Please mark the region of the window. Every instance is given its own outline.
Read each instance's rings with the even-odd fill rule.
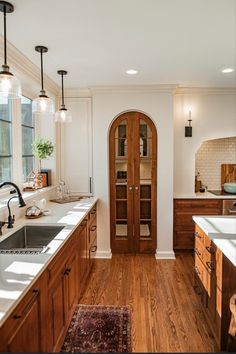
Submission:
[[[22,137],[22,158],[23,180],[26,181],[26,178],[29,173],[33,170],[34,170],[35,162],[34,156],[32,152],[32,148],[31,146],[34,140],[35,134],[35,123],[34,118],[32,112],[32,100],[23,96],[22,95],[21,102],[21,115]]]
[[[12,181],[12,159],[13,161],[12,154],[12,106],[7,98],[0,98],[0,184],[4,181]]]

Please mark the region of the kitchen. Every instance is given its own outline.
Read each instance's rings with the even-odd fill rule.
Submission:
[[[185,0],[176,5],[157,1],[156,16],[151,25],[160,25],[159,30],[148,32],[147,41],[150,46],[157,40],[162,49],[164,61],[181,52],[181,62],[188,66],[191,44],[193,53],[188,75],[176,76],[174,70],[170,80],[168,74],[163,80],[151,80],[152,72],[142,81],[139,75],[116,77],[114,73],[121,69],[113,67],[109,73],[103,68],[101,77],[97,77],[101,67],[91,73],[83,71],[78,64],[73,67],[65,54],[64,63],[60,57],[63,53],[63,47],[54,32],[35,25],[35,17],[38,13],[50,27],[50,13],[56,12],[59,17],[54,19],[56,28],[60,28],[58,21],[64,18],[54,1],[49,6],[49,10],[46,14],[38,3],[24,0],[21,5],[17,0],[14,4],[16,10],[11,14],[7,14],[8,36],[8,60],[11,69],[21,81],[24,95],[32,99],[38,96],[40,88],[39,54],[34,50],[35,45],[46,44],[50,49],[43,55],[45,72],[44,83],[48,96],[60,104],[60,80],[57,71],[64,64],[69,74],[64,78],[66,107],[72,112],[72,124],[55,124],[53,118],[39,119],[35,122],[40,135],[53,141],[56,146],[55,152],[51,158],[43,161],[43,168],[52,170],[52,185],[27,195],[23,194],[27,207],[31,205],[33,200],[47,199],[47,208],[54,210],[58,205],[49,201],[56,196],[56,187],[62,179],[69,186],[70,193],[97,197],[97,246],[95,266],[88,281],[88,287],[83,299],[85,303],[99,303],[107,293],[107,304],[122,302],[122,291],[115,282],[113,272],[117,271],[123,274],[126,265],[135,275],[133,286],[141,297],[135,281],[140,275],[142,261],[147,261],[144,271],[146,279],[152,279],[156,287],[149,294],[143,277],[142,282],[143,297],[140,301],[145,316],[151,315],[149,309],[157,306],[161,324],[153,317],[149,317],[156,327],[153,341],[149,338],[151,332],[143,333],[137,326],[141,315],[138,309],[138,298],[123,301],[134,301],[135,336],[133,349],[137,351],[217,351],[217,345],[212,338],[211,329],[207,327],[194,293],[189,294],[191,274],[194,263],[192,255],[178,255],[174,243],[176,231],[173,223],[175,210],[174,206],[175,202],[192,198],[203,205],[205,211],[209,202],[218,203],[209,209],[212,215],[222,214],[222,200],[227,198],[206,192],[195,194],[196,154],[203,142],[218,139],[235,138],[235,73],[222,75],[220,68],[235,63],[234,54],[230,54],[231,45],[235,42],[232,28],[234,21],[234,1],[230,2],[232,9],[225,9],[223,3],[209,5],[206,12],[210,15],[213,7],[215,17],[205,18],[199,29],[198,22],[205,12],[205,4],[201,3],[204,8],[203,14],[194,0],[190,8]],[[110,168],[109,164],[110,152],[108,141],[112,125],[119,116],[131,111],[144,114],[154,123],[157,135],[156,218],[156,244],[155,255],[150,259],[141,254],[137,254],[128,266],[129,255],[117,255],[111,250],[110,229],[110,197],[109,182]],[[84,5],[71,1],[73,12],[74,32],[80,22],[79,32],[81,47],[76,54],[79,63],[84,60],[91,69],[95,55],[89,43],[101,43],[107,23],[102,28],[98,17],[108,12],[112,17],[113,11],[105,0],[101,2],[98,16],[91,4]],[[179,294],[181,299],[180,286],[176,280],[180,279],[185,292],[183,296],[189,307],[189,317],[183,318],[190,326],[192,322],[203,323],[199,330],[204,332],[204,339],[197,339],[192,347],[185,341],[177,340],[182,327],[178,320],[178,313],[172,320],[170,313],[162,312],[159,302],[161,298],[167,308],[176,301],[172,286],[179,287]],[[192,38],[199,32],[199,38],[219,41],[214,58],[208,52],[211,67],[216,57],[220,59],[220,53],[225,52],[227,64],[221,60],[213,77],[208,78],[206,69],[200,81],[191,67],[197,66],[198,51],[202,52],[201,46],[197,47],[186,34],[186,27],[195,12],[195,28],[190,25]],[[181,18],[184,7],[186,23],[179,27],[172,47],[167,49],[160,35],[166,27],[161,16],[168,13],[169,35],[173,36],[176,29],[176,22],[169,12],[172,5]],[[136,39],[136,34],[130,30],[129,17],[131,9],[126,13],[116,3],[117,9],[116,21],[121,15],[127,32]],[[17,207],[17,202],[13,200],[10,206],[15,215],[14,231],[24,219],[25,210]],[[21,185],[20,158],[14,150],[16,166],[13,178],[17,185]],[[140,2],[140,9],[136,9],[140,22],[143,16],[141,9],[145,9],[147,24],[149,17],[153,19],[151,9]],[[189,118],[189,107],[191,107],[192,137],[184,137],[184,130]],[[119,25],[107,40],[110,44],[121,35]],[[6,202],[2,203],[1,220],[7,220],[8,214]],[[35,38],[27,36],[27,27],[21,24],[27,22],[34,32]],[[71,38],[64,25],[60,32],[61,39]],[[100,292],[100,298],[92,298],[92,283]],[[159,298],[156,298],[155,289],[159,289],[157,279],[164,285]],[[21,151],[20,139],[13,128],[16,147]],[[189,233],[193,234],[192,223],[183,234],[188,238]],[[56,216],[53,213],[40,219],[42,223]],[[120,295],[112,295],[109,280]],[[92,35],[89,27],[97,24],[101,32],[94,30]],[[203,180],[209,189],[221,189],[219,185],[211,187],[208,181]],[[149,296],[153,297],[154,301],[150,308],[144,302],[149,300]],[[222,11],[229,20],[221,26]],[[209,29],[210,19],[215,32],[212,39]],[[219,164],[236,163],[235,159],[231,161],[221,160]],[[196,215],[210,215],[200,210],[197,214],[190,212],[191,216]],[[123,67],[136,65],[126,59]],[[198,309],[200,316],[194,319],[193,309]],[[173,320],[176,326],[176,336],[171,331]],[[104,272],[107,266],[111,278],[106,278]],[[173,64],[169,63],[166,73],[171,73]],[[127,287],[124,274],[121,279],[125,289]],[[72,15],[70,9],[65,9],[68,18]],[[83,56],[88,50],[91,55],[85,59]],[[194,303],[193,307],[187,297],[187,293]],[[65,215],[70,211],[64,204]],[[6,234],[7,228],[3,225],[2,232]],[[128,278],[132,285],[132,277],[127,273]],[[88,23],[83,22],[83,16],[88,19]],[[229,38],[227,42],[223,42],[222,37]],[[162,324],[168,326],[166,331],[162,328]],[[159,338],[169,338],[165,343]],[[193,250],[193,243],[186,247]],[[141,29],[138,37],[143,39]],[[230,196],[229,200],[234,200],[236,196]],[[178,270],[182,275],[174,276]],[[2,198],[9,199],[9,193]],[[3,52],[3,40],[0,47]],[[17,25],[22,32],[16,30]],[[73,42],[69,50],[73,50]],[[200,170],[200,178],[204,176]],[[197,333],[196,325],[193,333]],[[217,172],[220,177],[220,167]],[[190,243],[195,240],[192,236]],[[110,62],[116,62],[114,58]]]

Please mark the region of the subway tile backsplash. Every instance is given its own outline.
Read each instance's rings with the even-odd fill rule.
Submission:
[[[195,158],[195,176],[199,171],[201,183],[208,187],[208,190],[217,190],[221,189],[221,164],[228,163],[236,163],[236,137],[231,137],[229,138],[216,139],[203,142],[200,148],[197,152]]]

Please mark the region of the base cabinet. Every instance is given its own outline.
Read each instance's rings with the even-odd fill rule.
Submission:
[[[92,261],[95,250],[97,236],[96,231],[97,227],[96,220],[96,205],[87,216],[78,226],[65,244],[53,259],[34,285],[28,291],[14,311],[6,320],[0,330],[0,352],[59,352],[64,338],[80,296],[83,289],[86,285],[86,279],[91,269],[93,263]]]
[[[173,248],[176,253],[194,252],[194,230],[195,226],[192,217],[194,215],[222,215],[222,200],[218,199],[174,199],[174,223],[173,227],[174,233],[174,237]]]
[[[0,335],[1,337],[1,343],[0,347],[2,352],[41,352],[46,349],[46,347],[42,325],[44,318],[47,320],[47,316],[44,297],[45,297],[45,289],[43,286],[45,282],[45,275],[42,275],[38,281],[31,288],[13,312],[5,322],[1,329]]]
[[[236,268],[224,255],[221,251],[200,228],[197,224],[195,227],[195,255],[194,278],[194,288],[201,302],[203,311],[205,315],[206,319],[219,346],[220,350],[227,350],[228,331],[230,320],[230,315],[229,302],[230,298],[236,291]]]

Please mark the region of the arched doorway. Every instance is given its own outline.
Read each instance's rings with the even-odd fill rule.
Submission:
[[[109,136],[109,155],[110,187],[110,225],[111,247],[113,253],[155,253],[157,240],[156,232],[157,188],[157,134],[155,125],[148,116],[140,112],[135,111],[131,111],[122,114],[115,119],[111,126]]]

